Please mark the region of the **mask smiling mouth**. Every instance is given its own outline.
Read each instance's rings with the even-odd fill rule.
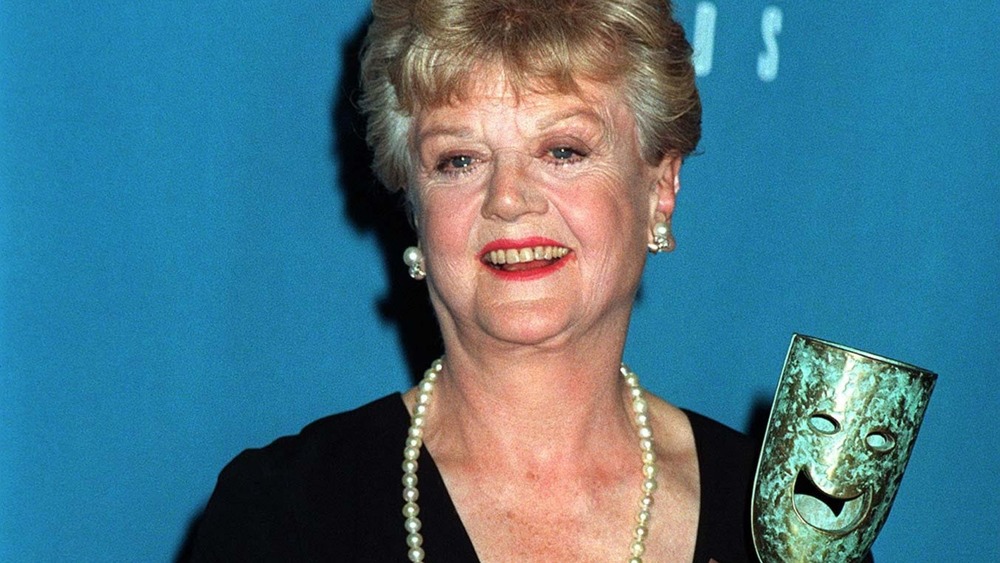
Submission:
[[[867,491],[848,497],[839,497],[828,494],[815,484],[807,471],[803,469],[799,473],[795,482],[792,496],[794,510],[802,521],[822,532],[838,536],[847,534],[856,528],[868,513],[870,502],[870,495]]]
[[[571,252],[568,248],[552,245],[489,250],[481,255],[481,261],[489,267],[499,270],[511,272],[522,271],[541,268],[553,265]]]

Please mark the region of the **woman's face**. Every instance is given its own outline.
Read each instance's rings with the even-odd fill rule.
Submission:
[[[415,116],[412,141],[416,165],[412,186],[420,243],[423,250],[430,294],[445,335],[455,334],[467,344],[555,345],[611,330],[622,331],[627,324],[656,214],[671,215],[679,160],[670,158],[655,167],[641,159],[633,116],[612,85],[580,81],[581,95],[524,93],[515,97],[499,72],[480,79],[477,89],[456,103],[421,111]]]

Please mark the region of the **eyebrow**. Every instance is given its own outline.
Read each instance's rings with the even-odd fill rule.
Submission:
[[[597,125],[603,130],[607,130],[606,121],[599,113],[589,106],[584,105],[568,108],[542,117],[536,124],[536,131],[543,131],[567,120],[579,118]],[[446,137],[469,138],[473,136],[473,131],[471,127],[442,124],[438,124],[416,133],[415,138],[416,145],[420,146],[427,138],[442,136]]]
[[[578,107],[573,107],[566,110],[554,113],[543,118],[537,123],[536,130],[544,130],[552,127],[561,122],[576,118],[581,118],[599,125],[602,129],[606,127],[605,120],[601,118],[600,114],[592,108],[588,106],[582,106]]]
[[[436,125],[416,133],[415,139],[418,146],[427,138],[439,136],[445,136],[463,138],[468,138],[472,137],[472,128],[465,126]]]

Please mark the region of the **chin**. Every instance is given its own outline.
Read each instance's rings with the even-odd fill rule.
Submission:
[[[572,320],[568,314],[572,308],[566,305],[557,306],[550,302],[530,302],[528,303],[506,304],[498,306],[499,312],[493,308],[480,316],[480,325],[486,333],[498,340],[521,345],[537,345],[558,341],[568,333]]]

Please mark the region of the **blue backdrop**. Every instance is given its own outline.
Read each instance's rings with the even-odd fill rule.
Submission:
[[[0,0],[0,561],[169,561],[180,550],[187,527],[211,492],[218,470],[240,450],[295,431],[311,420],[410,385],[410,372],[437,350],[414,337],[426,309],[421,286],[410,283],[398,258],[408,241],[390,201],[372,188],[349,112],[358,37],[368,16],[366,0],[275,2],[96,2]],[[650,260],[625,357],[654,392],[746,431],[773,391],[791,332],[805,332],[939,371],[940,379],[894,509],[875,549],[880,562],[999,560],[1000,542],[997,415],[1000,404],[1000,197],[998,193],[998,3],[988,0],[957,3],[684,1],[677,8],[696,45],[705,112],[703,152],[686,163],[675,225],[679,251]]]

